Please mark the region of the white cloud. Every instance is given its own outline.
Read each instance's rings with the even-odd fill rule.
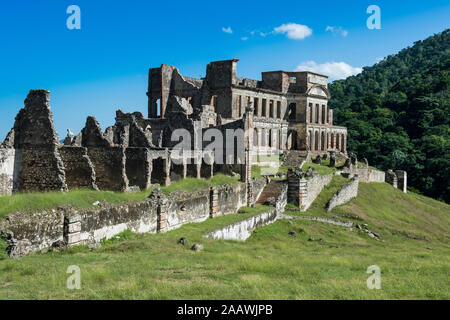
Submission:
[[[248,40],[248,37],[241,37],[241,40],[245,41]]]
[[[229,34],[232,34],[233,32],[231,28],[232,27],[224,28],[226,27],[222,27],[222,31]]]
[[[337,80],[346,78],[350,76],[358,74],[362,72],[362,68],[353,67],[348,64],[344,62],[327,62],[320,64],[315,63],[317,62],[311,61],[307,61],[299,64],[295,71],[309,71],[314,72],[328,76],[332,80]]]
[[[340,27],[328,26],[327,26],[325,31],[333,33],[335,35],[340,35],[344,37],[346,37],[348,35],[348,31],[339,26]]]
[[[277,34],[281,33],[283,34],[287,34],[288,39],[300,40],[304,39],[312,34],[312,29],[311,29],[305,25],[302,25],[294,23],[287,23],[275,28],[274,27],[273,33]]]

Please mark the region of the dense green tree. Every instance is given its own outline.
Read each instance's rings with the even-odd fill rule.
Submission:
[[[415,42],[414,46],[406,48],[397,54],[388,57],[371,67],[364,67],[362,73],[330,84],[331,99],[329,106],[335,110],[335,124],[348,127],[348,149],[369,160],[370,164],[383,169],[403,169],[408,171],[408,180],[411,187],[427,195],[450,202],[450,92],[449,88],[450,82],[449,68],[450,64],[450,28],[425,40]]]

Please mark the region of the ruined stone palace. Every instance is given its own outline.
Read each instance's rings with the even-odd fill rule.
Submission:
[[[267,154],[294,154],[296,162],[331,152],[346,156],[347,128],[333,125],[333,111],[328,108],[329,93],[327,87],[328,77],[310,72],[293,72],[279,71],[263,72],[261,81],[236,77],[236,59],[208,63],[205,78],[197,79],[182,76],[177,67],[166,65],[149,69],[148,106],[148,119],[138,112],[126,113],[117,110],[115,124],[103,131],[94,116],[88,116],[85,127],[76,136],[69,131],[62,144],[55,130],[50,105],[50,93],[45,90],[31,90],[25,101],[25,106],[16,117],[14,126],[0,147],[0,194],[10,194],[16,191],[33,191],[66,190],[82,188],[122,191],[147,188],[154,184],[167,185],[174,181],[187,177],[208,178],[217,172],[240,173],[242,181],[249,181],[251,164],[259,162],[253,155],[263,151]],[[228,129],[240,129],[244,132],[245,140],[238,142],[245,157],[230,164],[207,162],[204,158],[214,158],[210,151],[202,146],[180,156],[172,150],[176,142],[172,141],[172,134],[176,129],[183,128],[193,133],[197,123],[203,131],[214,128],[224,132]],[[193,164],[194,158],[204,159]]]
[[[195,79],[182,76],[176,67],[165,65],[149,70],[148,119],[138,112],[128,113],[117,110],[114,125],[103,130],[94,116],[87,117],[85,127],[76,136],[69,130],[66,138],[61,143],[56,132],[50,105],[50,92],[43,89],[32,89],[25,100],[25,105],[16,116],[14,126],[0,146],[0,195],[34,191],[64,191],[76,189],[107,190],[129,192],[146,189],[156,185],[164,186],[186,177],[210,178],[218,172],[233,175],[239,174],[241,182],[209,187],[193,192],[176,191],[166,195],[158,188],[154,188],[148,198],[142,201],[116,205],[103,203],[94,208],[83,210],[68,206],[33,213],[17,212],[0,221],[0,237],[8,243],[7,252],[12,258],[33,252],[84,244],[93,244],[112,237],[125,230],[141,233],[167,232],[186,224],[237,212],[240,208],[258,203],[269,205],[268,210],[237,225],[232,225],[207,235],[212,238],[245,239],[259,226],[272,223],[282,216],[287,202],[297,205],[300,211],[306,211],[337,173],[349,179],[349,183],[338,191],[327,204],[328,211],[357,197],[359,182],[386,182],[406,193],[407,173],[400,170],[383,172],[370,167],[366,159],[360,164],[355,154],[346,151],[347,129],[333,125],[333,113],[328,107],[327,77],[310,72],[263,72],[261,81],[236,77],[236,59],[209,63],[205,78]],[[266,177],[252,178],[252,166],[270,166],[281,161],[288,169],[286,173],[275,171],[264,175],[283,175],[281,179],[271,179]],[[337,167],[336,171],[322,176],[310,167],[305,173],[301,168],[304,163],[312,160],[319,164],[329,156],[329,167]],[[190,143],[180,153],[177,129],[184,129]],[[202,140],[212,131],[218,134],[213,138],[225,140],[215,148],[209,148],[211,140]],[[200,133],[203,139],[198,143],[195,138]],[[227,148],[230,143],[233,147],[231,154]]]

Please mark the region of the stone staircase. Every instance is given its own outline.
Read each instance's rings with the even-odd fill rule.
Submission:
[[[284,186],[285,188],[286,182],[284,181],[276,181],[274,180],[268,183],[264,189],[259,197],[257,201],[258,204],[264,204],[268,200],[273,197],[275,203],[278,199],[283,189]]]
[[[308,153],[307,151],[293,150],[288,150],[290,151],[286,151],[286,153],[284,157],[284,162],[283,160],[282,166],[295,168],[296,167],[300,165],[304,161],[308,161]]]

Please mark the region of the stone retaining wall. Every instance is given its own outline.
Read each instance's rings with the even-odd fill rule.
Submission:
[[[358,194],[359,178],[357,175],[352,178],[350,182],[340,189],[332,198],[328,203],[327,206],[327,212],[329,212],[334,208],[337,206],[344,204],[357,197]]]
[[[219,215],[236,213],[242,206],[246,206],[247,196],[245,184],[241,183],[191,192],[172,192],[169,198],[158,189],[153,192],[148,199],[138,202],[134,202],[121,205],[100,204],[98,208],[80,210],[69,207],[60,207],[54,210],[37,212],[33,214],[21,213],[10,214],[0,222],[1,235],[9,244],[8,249],[10,256],[20,256],[35,251],[56,247],[61,247],[98,242],[104,239],[108,239],[125,230],[129,230],[139,233],[149,233],[164,232],[178,228],[187,223],[204,221],[209,217],[215,217],[211,203],[211,194],[215,193],[220,201],[218,207]]]

